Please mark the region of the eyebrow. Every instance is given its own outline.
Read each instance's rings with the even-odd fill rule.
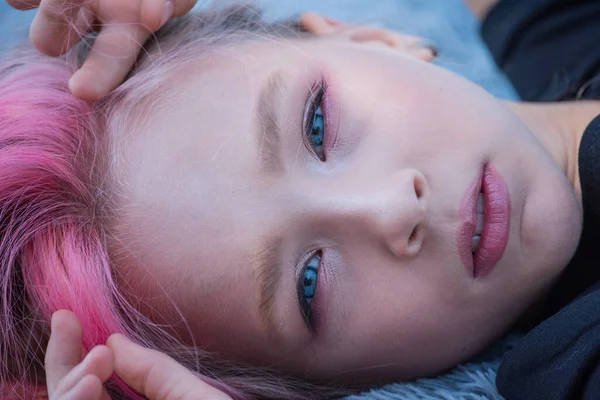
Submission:
[[[277,341],[281,338],[282,321],[277,321],[274,308],[275,304],[275,297],[282,274],[280,266],[280,253],[282,245],[282,237],[274,235],[265,238],[259,242],[259,250],[250,263],[255,274],[259,289],[259,297],[258,301],[259,315],[265,326],[269,335]]]
[[[282,70],[276,70],[268,79],[260,91],[257,112],[257,125],[256,143],[259,154],[259,172],[273,176],[284,173],[281,146],[282,132],[278,116],[287,88],[285,84],[286,76]],[[251,261],[258,286],[259,297],[258,301],[259,315],[264,324],[269,335],[277,341],[281,338],[282,321],[277,321],[275,313],[275,296],[282,276],[280,255],[283,239],[276,235],[269,235],[259,242],[258,252]]]
[[[279,69],[271,75],[261,90],[259,96],[257,114],[257,126],[258,126],[256,138],[259,155],[259,168],[261,172],[271,175],[276,175],[282,173],[284,169],[281,154],[281,139],[282,135],[278,117],[279,109],[286,90],[284,73]]]

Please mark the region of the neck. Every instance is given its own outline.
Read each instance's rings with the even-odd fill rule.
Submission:
[[[504,102],[526,125],[549,152],[571,183],[579,200],[581,201],[581,187],[579,178],[578,159],[579,146],[584,132],[589,123],[600,113],[600,101],[569,101],[571,102],[550,103]]]

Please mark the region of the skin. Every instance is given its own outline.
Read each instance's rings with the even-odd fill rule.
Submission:
[[[479,20],[483,19],[494,5],[498,3],[498,0],[464,0],[465,3]]]
[[[500,102],[479,87],[432,64],[419,53],[378,40],[357,41],[346,33],[317,40],[239,45],[234,56],[216,55],[200,68],[183,68],[173,83],[173,93],[114,155],[123,161],[118,172],[124,195],[115,229],[118,234],[119,278],[133,298],[144,298],[139,307],[159,322],[170,324],[184,340],[233,357],[311,377],[358,381],[405,379],[437,373],[475,355],[505,332],[524,312],[540,301],[573,255],[578,242],[582,220],[576,172],[573,127],[549,124],[546,114]],[[508,185],[511,204],[510,235],[506,251],[495,269],[483,279],[474,279],[460,262],[456,242],[459,203],[484,164],[496,168]],[[282,73],[285,88],[272,111],[281,125],[281,172],[268,174],[262,170],[256,118],[259,93],[274,72]],[[268,330],[259,310],[259,287],[252,261],[261,250],[264,237],[280,236],[276,266],[282,276],[274,298],[275,333]],[[324,163],[303,140],[303,117],[309,92],[324,75],[329,86],[326,135],[334,135]],[[323,315],[315,333],[305,327],[296,292],[298,272],[315,249],[323,252],[315,301]],[[559,114],[573,115],[569,104]],[[592,113],[581,113],[579,124]]]

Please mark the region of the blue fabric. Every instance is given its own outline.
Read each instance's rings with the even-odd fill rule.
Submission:
[[[35,13],[34,11],[29,11],[21,12],[13,9],[3,0],[0,3],[0,53],[10,50],[14,45],[18,41],[27,39],[30,23]]]
[[[463,76],[480,85],[496,96],[507,99],[517,99],[517,95],[508,81],[499,71],[493,62],[489,53],[479,37],[479,24],[460,0],[304,0],[300,1],[282,0],[260,0],[259,2],[267,11],[267,17],[280,18],[304,11],[315,11],[348,23],[375,25],[423,37],[438,47],[441,51],[438,64]]]

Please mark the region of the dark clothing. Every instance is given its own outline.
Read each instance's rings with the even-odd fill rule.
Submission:
[[[512,82],[521,98],[526,101],[555,101],[577,98],[598,98],[600,91],[600,1],[596,0],[501,0],[488,14],[482,24],[481,33],[496,62]]]
[[[599,220],[600,208],[600,115],[588,126],[582,141],[580,153],[580,171],[584,204],[584,231],[576,255],[550,294],[546,312],[549,317],[523,337],[503,358],[496,380],[497,389],[507,400],[520,399],[548,400],[559,399],[578,399],[595,400],[600,399],[600,228]],[[552,315],[557,309],[561,310]]]
[[[507,400],[520,399],[587,399],[600,399],[600,115],[586,129],[579,150],[579,162],[584,214],[583,233],[577,252],[550,293],[544,312],[543,321],[524,336],[517,345],[505,355],[498,372],[496,383],[499,391]],[[510,79],[524,101],[560,101],[578,98],[600,99],[600,0],[501,0],[489,13],[482,23],[482,36],[497,63]]]

